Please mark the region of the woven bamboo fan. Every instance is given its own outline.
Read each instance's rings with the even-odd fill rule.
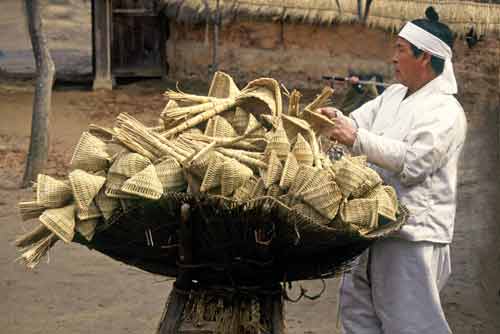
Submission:
[[[230,98],[238,96],[240,94],[240,90],[234,82],[232,77],[223,72],[219,71],[214,74],[209,90],[208,96],[220,98]]]
[[[282,189],[287,190],[291,185],[295,178],[299,168],[299,165],[296,158],[295,157],[292,153],[289,153],[285,162],[283,169],[282,175],[280,180],[279,185]]]
[[[73,196],[75,200],[77,207],[81,210],[85,211],[106,181],[105,177],[98,176],[90,174],[82,170],[74,170],[69,174],[69,178],[73,192]]]
[[[156,172],[159,179],[163,186],[163,192],[174,191],[182,191],[186,189],[187,185],[186,179],[185,179],[181,165],[173,158],[168,158],[155,166]]]
[[[156,200],[160,198],[163,192],[163,186],[156,173],[155,167],[153,165],[149,165],[148,167],[133,176],[124,183],[121,190],[129,194],[136,195],[143,198]]]
[[[95,202],[105,220],[109,220],[112,216],[115,210],[119,208],[120,207],[120,203],[118,199],[107,196],[103,190],[104,189],[101,189],[95,198]]]
[[[298,163],[302,165],[311,166],[313,165],[314,159],[313,153],[310,145],[309,144],[300,133],[297,136],[296,141],[293,147],[292,152],[295,156],[297,160]]]
[[[223,164],[222,168],[221,179],[221,194],[224,196],[229,196],[238,188],[248,179],[253,175],[253,171],[249,168],[235,159],[226,159]]]
[[[66,205],[72,198],[72,191],[71,186],[64,182],[43,174],[39,174],[37,178],[37,186],[36,193],[37,203],[44,207],[51,208],[57,208]]]
[[[72,204],[61,208],[53,209],[48,209],[40,216],[39,221],[43,224],[65,242],[68,243],[72,241],[74,236],[75,224],[75,206]]]
[[[102,141],[88,132],[83,132],[83,133],[73,153],[70,163],[71,169],[81,169],[87,171],[96,171],[108,168],[110,155],[106,151],[106,144]]]
[[[353,199],[341,204],[339,213],[342,221],[348,223],[357,227],[362,231],[366,233],[374,229],[378,226],[378,201],[375,199]]]
[[[328,183],[319,185],[306,191],[301,193],[301,198],[302,196],[304,202],[308,203],[310,205],[319,212],[325,217],[330,220],[334,219],[338,212],[339,206],[342,199],[342,194],[339,188],[335,182],[328,182]]]
[[[76,222],[75,230],[87,240],[90,241],[93,239],[98,221],[98,219],[90,219],[88,220],[83,220]]]
[[[277,151],[271,150],[269,156],[268,161],[268,165],[267,169],[264,174],[263,178],[266,189],[273,184],[278,184],[281,178],[283,170],[283,166],[279,159]]]
[[[138,173],[151,164],[151,161],[147,158],[137,153],[129,152],[123,154],[118,157],[110,167],[109,172],[114,174],[123,175],[127,177],[131,177]]]

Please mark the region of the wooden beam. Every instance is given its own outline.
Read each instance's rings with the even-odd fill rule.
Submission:
[[[111,47],[112,25],[112,0],[93,0],[92,4],[93,32],[93,47],[94,69],[94,76],[93,89],[107,89],[111,90],[113,88],[114,82],[111,71]]]

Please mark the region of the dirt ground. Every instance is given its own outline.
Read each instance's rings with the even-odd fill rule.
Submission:
[[[2,0],[0,6],[0,117],[0,301],[0,332],[25,334],[44,333],[60,334],[69,333],[154,333],[172,282],[164,278],[145,273],[112,260],[98,253],[76,245],[57,245],[50,254],[49,263],[42,262],[35,270],[28,270],[14,261],[19,254],[12,244],[16,236],[30,226],[21,222],[15,206],[18,201],[31,198],[31,191],[18,189],[24,166],[30,131],[33,85],[32,81],[19,78],[29,77],[34,70],[29,41],[22,18],[22,11],[18,0]],[[498,114],[497,110],[470,118],[468,139],[460,171],[459,204],[454,242],[452,246],[453,274],[443,293],[443,303],[446,314],[454,333],[463,334],[500,334],[500,226],[497,219],[499,202],[498,177],[499,148]],[[92,92],[89,84],[80,86],[58,85],[53,94],[51,122],[51,151],[46,173],[63,177],[73,148],[82,132],[91,123],[111,125],[114,117],[120,112],[128,112],[146,122],[153,122],[159,114],[164,104],[161,94],[169,85],[160,81],[145,81],[120,86],[112,92]],[[90,74],[90,28],[89,1],[67,0],[51,0],[45,14],[51,46],[55,54],[58,76],[84,77]],[[286,316],[289,333],[340,333],[335,329],[338,280],[327,280],[327,290],[319,300],[286,304]],[[314,293],[322,287],[319,281],[302,283]],[[299,292],[296,284],[292,295]]]

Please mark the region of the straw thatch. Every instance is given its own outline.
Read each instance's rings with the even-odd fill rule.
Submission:
[[[426,8],[430,5],[434,6],[440,16],[442,22],[449,24],[454,31],[460,35],[464,35],[472,26],[479,34],[490,33],[500,34],[500,5],[486,1],[430,0],[386,0],[384,1],[372,1],[367,20],[369,26],[396,31],[407,21],[423,17]],[[312,0],[260,0],[228,1],[220,0],[220,13],[225,21],[243,17],[260,20],[282,20],[312,24],[330,24],[342,22],[356,22],[361,20],[366,4],[366,0],[362,1],[354,0]],[[190,23],[206,22],[208,16],[214,17],[216,10],[216,0],[187,0],[183,1],[171,0],[161,0],[165,14],[170,18],[179,22]],[[361,12],[358,6],[361,1]]]

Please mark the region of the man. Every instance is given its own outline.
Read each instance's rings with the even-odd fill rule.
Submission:
[[[438,21],[438,15],[431,6],[426,12],[427,18],[408,22],[399,33],[393,59],[396,79],[401,83],[388,87],[383,94],[354,111],[349,118],[337,113],[331,108],[323,108],[321,112],[335,120],[336,124],[326,135],[352,148],[353,154],[364,154],[386,182],[395,188],[401,201],[410,211],[409,221],[393,237],[376,242],[359,260],[359,264],[344,277],[340,295],[341,315],[344,332],[350,334],[409,334],[418,333],[447,334],[451,332],[442,309],[439,294],[451,271],[449,248],[453,234],[456,205],[457,165],[466,135],[466,119],[462,108],[453,95],[458,92],[451,62],[452,54],[453,36],[449,28]]]

